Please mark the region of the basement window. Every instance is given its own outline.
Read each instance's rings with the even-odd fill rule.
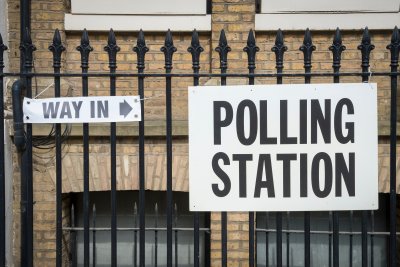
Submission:
[[[389,194],[379,194],[379,210],[368,211],[368,219],[367,226],[368,266],[382,267],[387,266],[389,249],[388,245],[389,219]],[[339,266],[360,266],[362,265],[361,250],[361,233],[362,211],[338,211],[339,223]],[[286,212],[282,214],[282,262],[284,266],[290,266],[297,267],[304,266],[304,212]],[[332,262],[333,244],[332,230],[333,224],[332,213],[325,211],[310,212],[311,220],[311,233],[310,242],[311,252],[310,259],[313,266],[331,266]],[[276,266],[277,262],[276,253],[276,212],[257,212],[256,216],[257,220],[257,262],[259,267],[272,266]]]
[[[371,29],[392,29],[397,25],[400,20],[400,0],[382,0],[378,1],[368,0],[338,0],[334,1],[324,0],[308,0],[304,1],[290,0],[258,0],[257,4],[258,14],[256,14],[255,25],[256,30],[275,30],[279,28],[283,30],[303,30],[308,27],[312,30],[332,30],[338,27],[345,30],[361,29],[367,26]]]
[[[139,245],[140,235],[138,230],[139,224],[139,191],[117,191],[117,254],[118,266],[124,267],[133,266],[139,266]],[[146,227],[145,246],[145,266],[152,267],[156,265],[160,267],[166,267],[167,256],[166,209],[166,191],[146,191],[145,202],[145,223]],[[98,266],[111,266],[111,213],[110,192],[90,192],[90,253],[90,264]],[[173,262],[181,266],[194,266],[194,248],[193,213],[189,212],[189,196],[187,192],[173,192],[174,209],[173,213]],[[72,231],[70,253],[70,265],[75,266],[83,266],[84,260],[84,250],[83,221],[84,217],[83,210],[83,193],[74,193],[71,200],[74,205],[74,213],[75,223]],[[200,235],[200,267],[210,266],[210,234],[209,230],[210,224],[210,218],[209,213],[199,213]],[[93,211],[94,205],[96,209],[95,217]],[[95,223],[95,233],[92,227]],[[93,260],[95,256],[95,265]]]

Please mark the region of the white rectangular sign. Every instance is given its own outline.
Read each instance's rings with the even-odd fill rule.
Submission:
[[[369,210],[378,208],[378,168],[377,93],[376,84],[365,84],[356,84],[262,85],[250,86],[203,86],[189,88],[189,182],[190,210],[195,211],[305,211],[328,210]]]
[[[23,104],[24,122],[27,123],[81,123],[104,122],[116,122],[139,121],[141,120],[140,96],[105,96],[103,97],[65,97],[57,98],[35,99],[24,98]]]

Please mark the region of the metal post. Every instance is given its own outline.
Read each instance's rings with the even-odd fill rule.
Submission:
[[[62,211],[62,154],[61,141],[62,143],[61,134],[61,124],[56,124],[55,127],[56,158],[56,266],[61,267],[62,265]],[[53,38],[53,42],[48,49],[53,52],[53,64],[54,74],[59,74],[61,67],[61,55],[65,48],[61,42],[61,37],[57,28]],[[59,76],[54,76],[55,97],[60,97],[60,89],[61,85]]]
[[[225,74],[227,70],[227,55],[230,50],[231,52],[231,48],[228,45],[224,30],[221,30],[220,38],[219,40],[219,44],[216,48],[215,50],[219,53],[220,61],[220,66],[221,74]],[[221,251],[222,255],[221,260],[222,267],[226,267],[227,265],[227,213],[225,212],[221,212]],[[221,85],[224,86],[226,85],[226,78],[225,76],[221,76]]]
[[[172,267],[172,219],[173,207],[172,184],[172,113],[171,90],[171,77],[166,76],[166,131],[167,145],[166,143],[167,151],[167,266]],[[164,46],[161,49],[165,56],[165,66],[166,74],[171,73],[172,69],[172,61],[173,53],[177,51],[177,50],[173,43],[172,35],[169,29],[166,35]]]
[[[397,138],[397,81],[398,77],[397,74],[391,74],[391,96],[390,129],[390,230],[389,247],[390,253],[389,266],[393,267],[397,266],[396,261],[396,192],[396,164],[397,160],[396,156]],[[397,26],[393,29],[393,32],[391,40],[391,44],[386,47],[390,49],[391,59],[391,63],[390,65],[392,73],[396,73],[398,69],[399,64],[398,64],[400,48],[400,35]]]
[[[250,74],[254,74],[255,68],[255,60],[256,54],[259,50],[259,47],[256,46],[256,43],[253,31],[251,30],[250,29],[247,41],[247,46],[243,49],[246,53],[247,51],[248,58],[249,80],[249,85],[254,85],[254,77]],[[254,212],[249,212],[249,267],[254,267],[254,245],[255,247],[254,241],[255,229],[254,231],[255,216]]]
[[[139,123],[139,216],[140,238],[140,243],[139,247],[140,252],[139,259],[139,267],[145,267],[145,146],[145,140],[144,136],[145,132],[145,124],[144,111],[145,101],[142,101],[141,106],[141,115],[142,117]],[[137,45],[133,49],[137,54],[137,65],[138,73],[143,73],[145,68],[145,55],[149,50],[146,45],[143,31],[140,29],[137,40]],[[138,78],[138,91],[140,99],[144,99],[144,77],[140,76]]]
[[[361,50],[362,58],[361,66],[362,70],[362,82],[368,82],[369,76],[368,71],[369,73],[369,68],[370,52],[376,47],[371,44],[371,38],[370,38],[367,26],[364,30],[361,43],[358,47],[358,50]],[[368,261],[367,257],[368,252],[367,233],[368,211],[362,211],[362,222],[361,229],[362,235],[361,240],[362,262],[362,267],[368,267]]]
[[[287,48],[284,44],[284,40],[282,30],[278,29],[275,41],[275,45],[273,46],[271,50],[275,53],[276,61],[276,66],[277,74],[281,74],[283,71],[283,62],[284,54],[287,50]],[[282,267],[282,213],[277,211],[276,216],[276,227],[277,231],[276,236],[276,247],[277,265],[278,267]],[[277,76],[277,84],[282,84],[283,81],[282,76]],[[268,263],[267,261],[267,265],[268,267]]]
[[[312,53],[316,48],[312,42],[311,33],[307,27],[305,34],[303,44],[300,48],[304,55],[304,68],[306,74],[310,74],[312,66],[311,61],[311,57]],[[310,248],[310,212],[306,211],[308,212],[304,212],[304,244],[305,248],[304,253],[304,257],[305,267],[310,267],[311,263],[310,262],[311,253]],[[305,75],[305,83],[308,84],[311,82],[311,75]]]
[[[342,43],[341,34],[339,28],[337,28],[334,37],[332,45],[329,48],[333,55],[333,62],[332,67],[335,74],[333,80],[334,83],[339,83],[340,79],[339,72],[341,65],[341,54],[346,48]],[[339,217],[337,212],[333,210],[333,267],[339,267]]]
[[[25,148],[22,153],[21,162],[21,265],[29,267],[33,266],[33,186],[32,147],[32,124],[26,124],[25,144]],[[21,64],[21,73],[27,74],[31,72],[33,65],[33,52],[37,49],[32,43],[29,28],[27,27],[23,30],[21,30],[23,36],[20,47],[21,54],[21,58],[23,58],[23,64]],[[27,76],[24,78],[26,91],[26,97],[32,98],[32,76]],[[25,15],[29,14],[27,1],[22,1],[24,5],[21,9]],[[20,21],[30,25],[26,21]]]
[[[192,55],[192,68],[194,73],[193,80],[193,85],[198,87],[199,83],[199,77],[195,77],[197,76],[195,75],[199,73],[200,65],[200,53],[204,51],[199,42],[199,38],[198,34],[196,30],[194,30],[192,34],[192,38],[191,45],[188,49],[188,50]],[[199,214],[198,212],[194,212],[194,263],[194,267],[198,267],[200,266],[199,243],[200,243],[199,236]]]
[[[89,243],[90,239],[89,230],[89,127],[88,123],[83,123],[83,151],[84,155],[83,164],[83,169],[84,181],[83,179],[84,187],[83,201],[84,221],[84,267],[89,267],[90,260]],[[81,40],[81,44],[76,48],[81,54],[81,64],[82,74],[87,74],[89,66],[88,63],[90,53],[93,49],[90,45],[87,31],[84,29]],[[82,93],[83,97],[88,96],[88,76],[82,76]]]
[[[116,167],[117,169],[116,160],[116,123],[112,122],[110,125],[110,150],[111,171],[110,169],[111,177],[111,267],[117,267],[117,215],[116,208],[117,210],[116,196],[117,192],[116,191]],[[116,59],[117,54],[120,50],[120,47],[116,45],[116,40],[115,35],[112,29],[110,29],[107,46],[104,47],[104,50],[108,52],[109,59],[110,79],[110,96],[116,96],[116,77],[111,75],[116,73],[117,64]]]

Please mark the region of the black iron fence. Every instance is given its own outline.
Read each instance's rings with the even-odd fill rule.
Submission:
[[[21,266],[33,266],[33,174],[32,153],[33,141],[31,124],[23,124],[20,97],[24,91],[25,97],[32,97],[32,77],[49,77],[54,79],[55,97],[60,97],[60,78],[65,77],[80,77],[82,84],[82,97],[88,96],[89,88],[89,79],[95,77],[108,77],[110,84],[110,96],[116,95],[116,80],[122,76],[138,80],[138,94],[144,99],[145,78],[154,77],[165,78],[166,126],[167,172],[166,197],[166,266],[173,266],[173,239],[174,229],[172,179],[172,155],[173,150],[171,90],[172,80],[181,77],[193,77],[193,85],[198,86],[200,77],[219,78],[222,86],[226,85],[228,78],[237,77],[248,78],[248,84],[255,84],[255,78],[276,78],[276,83],[281,85],[286,77],[303,77],[305,83],[311,83],[311,77],[331,77],[334,83],[338,83],[341,77],[349,76],[360,77],[360,81],[367,82],[370,75],[369,68],[370,53],[374,48],[367,28],[365,28],[359,47],[361,62],[361,72],[340,72],[341,62],[341,54],[345,50],[339,29],[335,32],[331,49],[333,55],[332,72],[311,72],[312,64],[312,53],[317,49],[313,44],[310,31],[306,30],[303,43],[300,48],[304,55],[304,73],[283,73],[284,54],[287,50],[284,41],[282,31],[278,30],[272,50],[276,56],[276,73],[256,73],[256,53],[260,51],[256,44],[253,31],[249,32],[247,44],[244,50],[248,56],[248,73],[228,73],[228,54],[231,50],[222,29],[217,50],[220,58],[220,73],[200,73],[200,53],[204,51],[199,42],[198,33],[194,30],[188,51],[192,56],[192,72],[182,73],[172,73],[173,55],[177,50],[174,45],[171,31],[167,32],[164,45],[161,49],[165,56],[165,73],[145,73],[145,56],[148,51],[143,32],[139,32],[136,46],[132,49],[137,55],[137,73],[116,72],[117,64],[116,56],[120,49],[117,44],[114,32],[110,31],[107,44],[104,49],[109,55],[109,73],[89,73],[89,55],[92,50],[87,31],[83,31],[81,42],[77,49],[81,54],[81,73],[61,73],[61,55],[65,49],[57,29],[53,41],[49,48],[53,55],[54,73],[32,72],[34,47],[28,29],[22,33],[21,49],[21,73],[3,73],[3,53],[7,48],[0,38],[0,109],[4,110],[3,87],[4,77],[19,76],[20,80],[12,86],[14,118],[14,141],[21,156]],[[387,206],[389,212],[388,251],[388,265],[392,267],[396,266],[396,170],[397,114],[398,64],[400,45],[400,35],[397,26],[393,31],[391,40],[387,47],[390,51],[391,58],[388,71],[374,72],[374,76],[381,76],[390,79],[391,90],[390,117],[390,199]],[[138,225],[137,230],[139,235],[138,256],[139,266],[145,266],[145,239],[146,233],[145,206],[146,195],[145,190],[145,122],[143,117],[139,123],[139,190]],[[83,243],[83,266],[90,266],[90,235],[89,178],[89,124],[84,122],[83,127]],[[62,218],[62,146],[63,138],[60,124],[56,124],[54,133],[56,157],[56,266],[62,266],[62,239],[63,233]],[[111,266],[117,266],[117,233],[118,229],[116,209],[116,183],[117,179],[116,168],[116,123],[110,123],[111,173]],[[5,266],[5,218],[4,153],[0,153],[0,266]],[[331,229],[328,233],[331,238],[328,245],[332,247],[332,266],[339,266],[339,219],[338,212],[332,211]],[[283,266],[283,235],[288,232],[283,231],[283,213],[278,212],[275,217],[276,253],[276,266]],[[303,244],[304,266],[311,266],[311,241],[310,212],[304,212],[303,225]],[[368,211],[362,211],[361,222],[361,266],[368,266]],[[249,212],[249,266],[255,266],[255,241],[256,233],[254,212]],[[199,247],[199,213],[193,213],[193,266],[200,266]],[[227,266],[227,212],[221,212],[221,266]],[[4,150],[4,112],[0,112],[0,152]],[[270,232],[270,228],[256,230]],[[145,107],[143,103],[141,112],[143,116]],[[270,263],[256,262],[265,265]]]

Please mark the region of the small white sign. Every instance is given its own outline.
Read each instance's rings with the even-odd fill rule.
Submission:
[[[141,105],[139,96],[105,96],[103,97],[63,97],[57,98],[35,99],[24,98],[23,104],[24,122],[27,123],[82,123],[105,122],[116,122],[141,121]]]
[[[365,84],[258,85],[252,86],[202,86],[189,88],[189,186],[190,210],[195,211],[305,211],[328,210],[370,210],[378,208],[378,148],[377,117],[377,93],[376,84]]]

